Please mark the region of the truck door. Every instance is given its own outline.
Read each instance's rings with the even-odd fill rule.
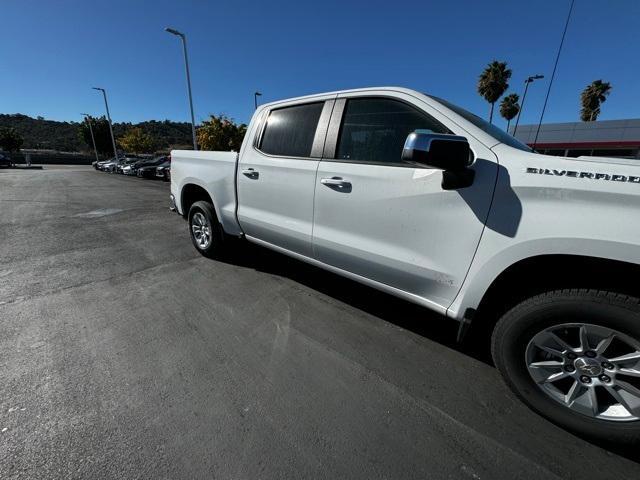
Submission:
[[[400,92],[382,92],[378,94],[347,94],[339,96],[334,107],[322,160],[319,165],[316,186],[313,240],[315,258],[325,263],[423,298],[434,308],[443,311],[451,304],[465,277],[480,239],[490,204],[497,171],[494,153],[461,130],[425,102]],[[429,168],[419,168],[401,161],[401,153],[407,135],[415,130],[424,132],[453,133],[467,137],[475,156],[475,180],[472,186],[459,190],[446,191],[441,188],[442,171]]]
[[[237,176],[238,202],[238,220],[248,239],[256,239],[307,256],[312,256],[311,240],[313,216],[313,201],[316,173],[323,148],[328,123],[335,96],[331,95],[307,101],[303,103],[281,104],[264,112],[261,126],[252,142],[247,144],[241,153]]]

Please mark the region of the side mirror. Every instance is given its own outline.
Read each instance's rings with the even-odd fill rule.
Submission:
[[[470,148],[466,137],[446,134],[417,133],[413,132],[407,137],[402,154],[402,160],[422,164],[434,168],[447,171],[459,171],[467,168],[470,164]]]
[[[473,183],[475,172],[468,168],[472,162],[471,152],[468,141],[465,137],[447,134],[418,133],[414,132],[407,137],[402,153],[402,160],[407,162],[420,164],[425,166],[443,170],[442,188],[448,190],[468,187]]]

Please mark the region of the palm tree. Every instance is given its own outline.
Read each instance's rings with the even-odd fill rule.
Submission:
[[[503,118],[507,121],[507,133],[510,127],[510,122],[519,112],[521,107],[518,103],[519,99],[519,95],[514,93],[504,97],[500,105],[500,113]]]
[[[594,81],[583,90],[581,94],[581,107],[580,116],[581,120],[586,122],[591,121],[595,121],[600,113],[600,107],[602,103],[606,101],[606,98],[609,94],[612,88],[611,84],[608,82],[604,82],[601,80]]]
[[[508,68],[506,62],[493,61],[487,65],[485,69],[481,74],[478,81],[477,88],[478,92],[485,100],[491,104],[489,120],[492,121],[495,102],[502,96],[509,86],[508,82],[513,72]]]

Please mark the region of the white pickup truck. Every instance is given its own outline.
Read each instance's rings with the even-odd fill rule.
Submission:
[[[240,237],[424,306],[460,322],[459,338],[472,326],[468,339],[481,342],[483,332],[490,332],[492,356],[510,389],[532,408],[561,425],[586,437],[617,442],[640,442],[640,167],[637,160],[586,157],[566,158],[536,154],[508,134],[467,111],[441,99],[403,88],[368,88],[315,95],[262,105],[254,114],[239,152],[172,151],[171,199],[175,210],[187,219],[193,244],[204,256],[222,256],[232,237]]]

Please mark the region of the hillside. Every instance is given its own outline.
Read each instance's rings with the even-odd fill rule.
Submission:
[[[72,152],[87,151],[91,149],[82,141],[78,132],[79,122],[66,122],[47,120],[41,117],[35,118],[20,114],[0,114],[0,127],[15,127],[25,140],[22,148],[38,148]],[[175,145],[189,145],[191,141],[191,124],[184,122],[175,122],[167,120],[161,121],[152,120],[135,124],[129,123],[114,123],[114,136],[119,137],[130,127],[139,127],[153,137],[160,149],[166,149]]]

